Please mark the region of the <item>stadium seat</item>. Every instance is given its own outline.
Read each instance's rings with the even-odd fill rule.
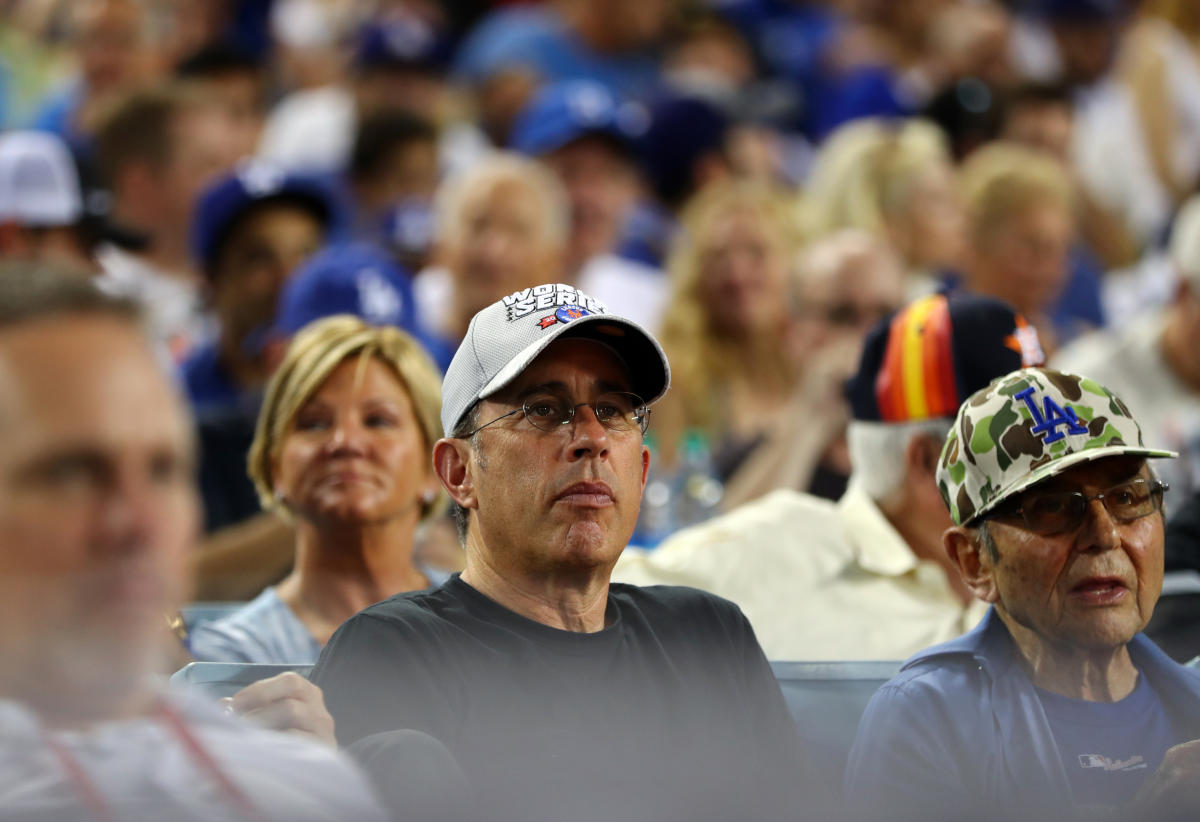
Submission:
[[[854,661],[818,662],[774,661],[771,665],[810,758],[809,767],[820,771],[814,784],[840,786],[848,754],[862,714],[870,698],[881,685],[897,673],[902,663],[898,661]]]
[[[284,672],[293,671],[307,677],[313,666],[306,664],[268,664],[221,662],[193,662],[185,666],[170,677],[171,686],[192,686],[216,698],[231,696],[249,684]]]

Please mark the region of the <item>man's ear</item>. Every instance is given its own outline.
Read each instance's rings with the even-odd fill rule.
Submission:
[[[955,526],[946,530],[943,535],[943,545],[951,561],[958,569],[965,584],[977,598],[989,603],[997,602],[998,597],[992,569],[993,561],[984,544],[978,529],[961,526]]]
[[[937,467],[943,445],[943,441],[936,437],[928,434],[920,434],[911,438],[905,450],[905,458],[908,481],[912,483],[925,482],[936,487],[936,475]]]
[[[441,484],[453,501],[464,508],[470,509],[478,506],[473,485],[470,451],[471,447],[467,440],[452,438],[442,438],[436,442],[433,451],[433,467]]]
[[[644,490],[648,479],[648,472],[650,468],[651,460],[651,456],[650,449],[644,445],[642,447],[642,469],[641,484],[642,490]]]

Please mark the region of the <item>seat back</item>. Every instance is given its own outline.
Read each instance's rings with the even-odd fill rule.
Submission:
[[[307,677],[314,666],[307,664],[273,664],[226,662],[192,662],[173,674],[170,679],[171,686],[188,686],[201,690],[216,699],[233,695],[249,684],[284,672],[293,671]]]
[[[849,751],[854,739],[859,721],[868,701],[879,687],[898,672],[902,663],[898,661],[852,661],[818,662],[775,661],[771,665],[810,759],[809,767],[821,772],[812,774],[818,779],[813,783],[840,787]]]

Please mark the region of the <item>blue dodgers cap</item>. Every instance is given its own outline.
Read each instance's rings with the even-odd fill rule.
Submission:
[[[279,301],[275,330],[283,336],[293,336],[300,328],[317,319],[337,314],[353,314],[374,325],[397,326],[415,335],[417,331],[415,304],[410,280],[382,251],[364,242],[327,247],[305,262],[286,282]]]
[[[542,156],[584,136],[595,135],[607,137],[632,155],[637,137],[645,130],[647,119],[643,110],[635,104],[620,101],[605,86],[589,81],[566,81],[545,86],[517,115],[510,137],[510,147],[529,156]]]
[[[367,22],[359,29],[354,50],[354,65],[361,70],[380,69],[404,69],[440,71],[448,64],[452,51],[452,44],[446,34],[426,20],[410,13],[378,17]]]
[[[632,391],[649,404],[664,396],[670,385],[670,369],[665,353],[652,335],[634,321],[609,312],[603,304],[569,284],[546,283],[510,294],[478,312],[472,319],[465,336],[446,371],[443,386],[441,421],[448,435],[453,432],[464,415],[479,400],[498,392],[519,376],[545,348],[558,338],[590,339],[603,343],[618,355],[630,373]]]
[[[338,223],[338,211],[332,189],[318,177],[290,172],[272,164],[252,160],[242,164],[231,174],[210,185],[198,198],[193,214],[191,236],[193,253],[210,275],[221,246],[236,222],[251,209],[266,202],[281,201],[297,204],[308,209],[330,232]]]

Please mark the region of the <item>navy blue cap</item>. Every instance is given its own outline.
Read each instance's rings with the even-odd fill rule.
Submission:
[[[440,71],[448,65],[452,50],[450,39],[428,21],[409,14],[373,18],[359,29],[354,51],[354,65],[360,69],[386,68]]]
[[[286,282],[278,305],[275,329],[280,336],[290,337],[313,320],[337,314],[353,314],[372,324],[397,326],[413,334],[417,333],[415,303],[410,280],[383,251],[367,243],[353,243],[327,247],[306,261]]]
[[[953,418],[965,400],[995,379],[1023,367],[1043,364],[1044,356],[1034,328],[1008,304],[996,299],[979,295],[938,293],[917,299],[877,323],[866,335],[858,372],[846,382],[845,391],[854,419],[861,421],[899,423],[931,418]]]
[[[206,271],[211,273],[221,246],[236,222],[252,208],[269,201],[286,201],[305,207],[330,231],[338,224],[339,217],[335,196],[327,183],[319,177],[288,172],[276,166],[252,160],[242,164],[231,174],[210,185],[199,197],[194,208],[191,230],[193,252]]]
[[[584,136],[598,135],[610,138],[619,146],[632,153],[637,138],[645,130],[647,119],[645,112],[635,104],[621,101],[606,87],[595,82],[578,80],[555,83],[543,88],[522,110],[516,118],[509,140],[511,148],[530,156],[542,156]]]
[[[661,199],[670,204],[678,202],[691,194],[695,165],[699,159],[713,152],[724,153],[727,134],[731,124],[729,116],[712,102],[696,96],[668,96],[660,99],[651,106],[649,127],[639,142],[639,153],[643,172]]]
[[[1131,11],[1129,0],[1037,0],[1034,6],[1034,10],[1050,20],[1068,22],[1107,22],[1117,19]]]

